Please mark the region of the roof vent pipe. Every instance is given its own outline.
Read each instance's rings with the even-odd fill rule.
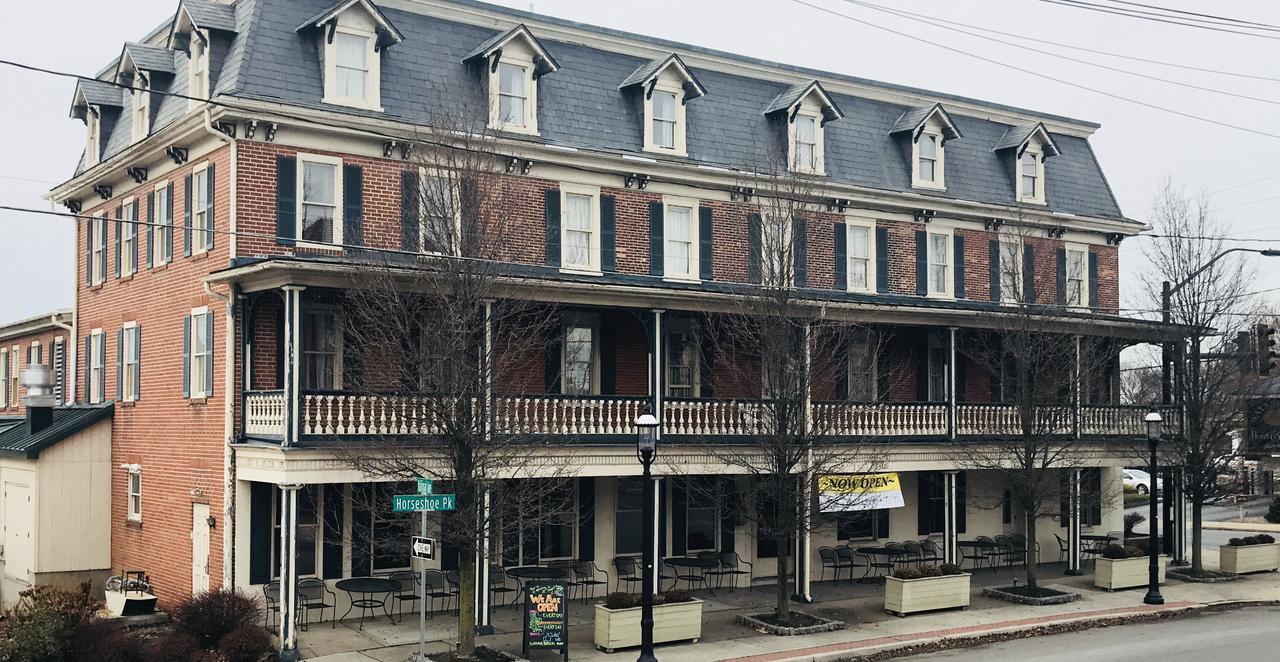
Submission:
[[[27,366],[22,375],[22,383],[26,390],[25,404],[30,433],[35,434],[49,427],[52,422],[52,414],[56,401],[53,392],[53,373],[49,366],[44,364],[34,364]]]

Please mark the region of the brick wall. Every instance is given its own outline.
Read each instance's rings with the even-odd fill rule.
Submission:
[[[17,383],[17,387],[10,393],[6,389],[8,404],[0,400],[0,416],[25,416],[25,404],[26,388],[21,385],[21,374],[28,366],[29,353],[33,342],[38,342],[40,347],[40,362],[48,366],[51,362],[54,339],[62,338],[64,345],[64,399],[57,404],[62,405],[69,390],[72,373],[71,354],[74,340],[71,336],[71,331],[59,328],[51,329],[46,328],[27,334],[0,339],[0,349],[6,350],[10,353],[3,355],[3,359],[9,361],[10,370],[17,369],[8,375],[11,379],[10,384]],[[12,357],[17,356],[16,362]]]

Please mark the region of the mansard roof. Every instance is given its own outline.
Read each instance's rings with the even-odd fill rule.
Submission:
[[[305,20],[295,28],[296,33],[315,28],[320,28],[355,6],[362,8],[378,25],[378,46],[383,47],[399,43],[404,40],[404,36],[377,6],[369,0],[341,0],[336,4],[331,6]]]
[[[814,79],[791,87],[778,94],[763,112],[766,116],[776,112],[789,111],[811,94],[818,96],[823,114],[823,124],[840,119],[845,116],[818,80]]]
[[[706,95],[706,90],[689,68],[685,64],[678,54],[674,52],[649,61],[637,68],[618,85],[618,89],[622,90],[634,86],[647,86],[661,75],[668,68],[674,68],[684,81],[685,99],[689,100]]]
[[[1019,157],[1033,138],[1037,138],[1045,147],[1045,157],[1060,155],[1060,150],[1049,132],[1042,122],[1031,122],[1010,127],[992,149],[995,151],[1000,151],[1008,149],[1016,149]]]
[[[130,42],[125,44],[119,63],[117,75],[124,70],[127,62],[135,69],[160,73],[172,74],[176,73],[175,52],[170,49]]]
[[[911,132],[913,141],[917,139],[921,130],[931,119],[935,119],[942,125],[943,143],[963,137],[955,122],[939,102],[934,104],[907,109],[895,122],[888,132],[892,134],[907,132]]]
[[[123,88],[117,86],[110,83],[94,79],[86,79],[82,78],[77,81],[76,89],[73,95],[73,103],[71,109],[71,117],[83,120],[85,107],[94,105],[119,107],[123,107]]]
[[[179,5],[178,14],[185,13],[197,29],[209,29],[233,32],[237,31],[237,25],[235,15],[235,10],[231,5],[205,0],[182,0]]]

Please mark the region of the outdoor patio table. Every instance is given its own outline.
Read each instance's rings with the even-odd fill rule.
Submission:
[[[340,580],[335,583],[335,587],[346,592],[350,599],[350,605],[340,620],[345,619],[351,610],[358,607],[361,611],[358,629],[362,630],[365,611],[371,612],[371,617],[376,617],[376,609],[381,607],[394,625],[395,621],[387,608],[386,602],[389,595],[399,591],[401,586],[399,581],[384,577],[357,577]],[[380,600],[377,596],[382,596]]]
[[[991,562],[987,550],[995,549],[999,549],[999,544],[993,541],[973,540],[966,541],[957,541],[956,545],[958,549],[970,549],[974,550],[972,555],[965,555],[961,553],[962,558],[969,558],[975,561],[975,570],[979,569],[978,565],[984,557],[988,562],[989,565],[994,571],[995,567]]]
[[[663,560],[669,566],[676,569],[676,584],[681,580],[689,581],[689,586],[692,591],[694,582],[700,582],[714,595],[706,576],[706,571],[719,566],[719,558],[685,557],[669,557]],[[681,571],[682,567],[684,571],[682,575]]]
[[[517,602],[523,598],[524,585],[527,580],[568,579],[562,569],[543,566],[520,566],[506,570],[507,576],[514,579],[519,586],[517,593],[513,598],[513,603]]]
[[[870,561],[867,567],[864,571],[864,578],[875,568],[885,568],[891,570],[896,557],[906,555],[905,549],[891,549],[884,547],[865,546],[863,547],[858,547],[856,551],[869,557]],[[882,556],[886,559],[878,564],[873,557]]]
[[[1116,539],[1114,536],[1097,534],[1082,534],[1080,536],[1081,540],[1095,542],[1108,542]]]

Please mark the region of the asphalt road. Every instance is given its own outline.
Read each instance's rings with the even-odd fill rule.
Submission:
[[[1132,662],[1136,660],[1158,660],[1162,662],[1207,662],[1219,660],[1276,660],[1280,654],[1280,607],[1259,607],[1217,613],[1175,618],[1170,620],[1096,629],[1013,641],[911,657],[913,661],[952,661],[993,662],[1011,660],[1022,662]]]
[[[1217,550],[1220,545],[1225,545],[1230,538],[1248,536],[1250,532],[1204,529],[1202,533],[1202,548]],[[1203,515],[1205,521],[1225,521],[1237,518],[1240,514],[1239,507],[1231,505],[1224,506],[1204,506]],[[1269,498],[1256,498],[1246,504],[1245,517],[1260,517],[1266,513],[1270,503]],[[1148,505],[1143,505],[1138,507],[1128,508],[1124,513],[1137,512],[1145,517],[1148,513]],[[1135,527],[1135,532],[1145,534],[1147,530],[1145,522]]]

